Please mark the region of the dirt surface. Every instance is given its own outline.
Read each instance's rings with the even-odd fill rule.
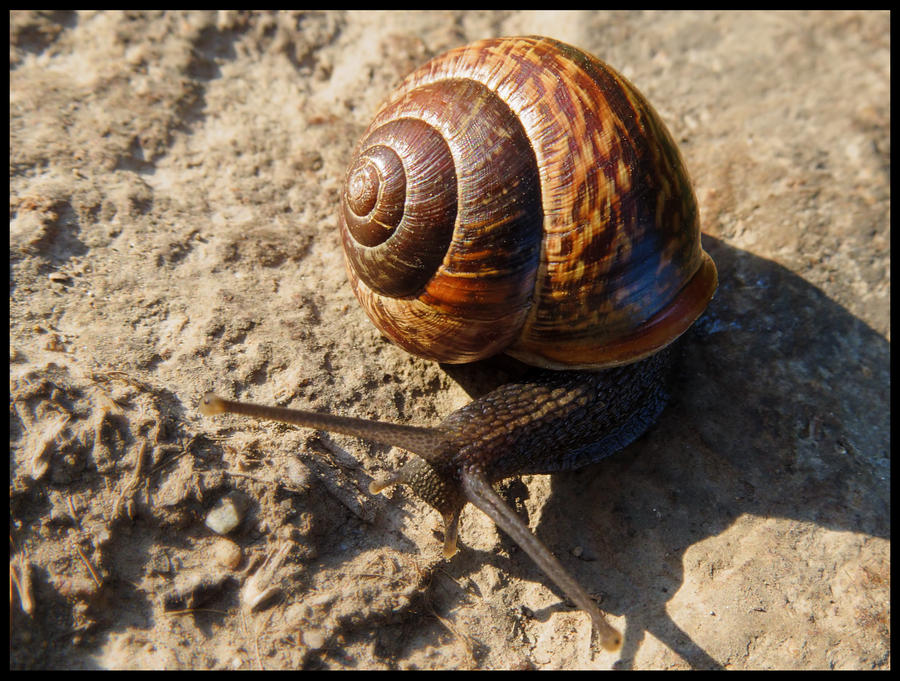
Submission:
[[[890,16],[885,13],[283,13],[12,13],[10,17],[10,547],[12,583],[10,658],[11,668],[864,668],[890,668],[889,331]],[[337,196],[351,150],[379,103],[404,74],[444,50],[486,36],[541,33],[578,45],[624,72],[647,96],[673,131],[695,181],[708,249],[718,264],[721,286],[710,308],[687,339],[677,395],[656,428],[621,454],[576,473],[511,480],[500,490],[626,632],[620,656],[589,649],[589,624],[516,546],[471,506],[462,514],[461,551],[448,562],[441,559],[440,516],[402,489],[371,497],[367,482],[407,459],[401,451],[301,429],[198,415],[198,398],[209,389],[249,399],[414,424],[434,424],[508,370],[503,364],[453,371],[407,355],[378,336],[347,286],[336,226]],[[226,495],[244,516],[226,540],[206,527],[207,515]]]

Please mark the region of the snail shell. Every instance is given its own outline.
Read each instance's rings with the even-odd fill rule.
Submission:
[[[366,312],[384,334],[411,353],[440,362],[468,362],[504,352],[535,366],[563,369],[608,367],[637,361],[665,347],[685,331],[702,312],[716,289],[716,267],[701,247],[697,203],[680,153],[657,113],[631,83],[599,59],[547,37],[488,39],[442,54],[408,76],[378,112],[358,146],[347,173],[340,213],[342,239],[351,285]]]

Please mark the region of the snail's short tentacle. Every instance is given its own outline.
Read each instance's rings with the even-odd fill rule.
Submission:
[[[409,474],[420,466],[415,458],[398,471],[378,479],[372,481],[369,486],[370,493],[377,494],[388,487],[398,484],[409,484],[416,493],[421,492],[421,487],[413,481],[414,475]],[[454,506],[441,511],[445,527],[443,556],[448,559],[455,555],[457,548],[458,529],[461,506]]]
[[[452,557],[456,551],[459,517],[466,500],[452,478],[445,474],[424,459],[414,456],[397,471],[370,483],[369,489],[372,494],[377,493],[392,485],[407,484],[416,495],[441,513],[445,526],[444,547],[443,551],[446,558]]]
[[[477,469],[467,468],[461,474],[463,489],[466,499],[486,513],[502,530],[508,534],[563,591],[576,605],[590,615],[594,627],[600,638],[601,645],[607,650],[614,652],[621,648],[622,638],[621,633],[610,625],[601,611],[587,593],[565,569],[559,561],[500,497],[493,489],[484,474]]]
[[[442,513],[445,526],[445,531],[443,553],[445,560],[450,558],[457,552],[457,540],[460,515],[462,508],[453,510]]]

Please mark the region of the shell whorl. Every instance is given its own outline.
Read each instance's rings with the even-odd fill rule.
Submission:
[[[445,53],[411,74],[377,115],[362,139],[348,174],[341,215],[342,235],[352,286],[364,308],[382,332],[410,352],[443,362],[467,362],[504,351],[532,364],[556,368],[597,367],[626,363],[646,357],[677,338],[705,308],[716,287],[716,269],[701,247],[696,201],[678,150],[655,111],[628,81],[597,59],[563,43],[542,37],[485,40]],[[399,179],[387,177],[402,168]]]

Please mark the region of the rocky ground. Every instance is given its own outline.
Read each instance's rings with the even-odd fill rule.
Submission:
[[[890,669],[890,323],[890,16],[886,13],[177,13],[11,12],[10,17],[10,668],[791,668]],[[626,632],[618,656],[590,649],[588,623],[515,545],[474,508],[464,512],[458,555],[442,560],[439,515],[401,489],[373,498],[367,482],[405,460],[404,452],[292,427],[199,416],[197,402],[208,389],[252,399],[414,424],[434,424],[469,400],[479,376],[503,377],[503,364],[459,372],[411,357],[382,338],[360,310],[346,282],[336,223],[338,192],[353,146],[380,102],[405,73],[446,49],[488,36],[542,33],[575,44],[617,67],[647,95],[671,128],[694,179],[708,249],[719,267],[719,293],[686,342],[676,398],[653,431],[614,458],[575,473],[510,480],[500,490]],[[226,496],[244,516],[226,540],[203,521]]]

